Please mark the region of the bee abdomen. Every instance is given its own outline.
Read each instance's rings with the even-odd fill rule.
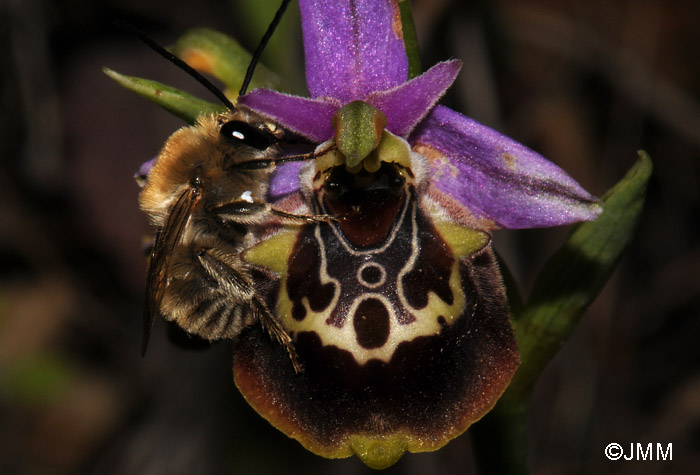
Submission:
[[[218,250],[199,248],[186,251],[180,247],[181,253],[176,272],[172,272],[169,284],[161,306],[161,311],[167,320],[174,321],[187,332],[209,340],[236,338],[245,327],[253,323],[255,317],[251,307],[251,301],[254,291],[245,266],[235,255]]]
[[[188,331],[209,340],[229,338],[236,338],[244,327],[252,323],[252,313],[248,303],[234,301],[222,292],[215,292],[207,299],[202,301],[192,309],[191,313],[177,323]]]

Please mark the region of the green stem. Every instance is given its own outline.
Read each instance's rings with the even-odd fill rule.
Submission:
[[[409,71],[409,79],[416,77],[422,73],[416,30],[413,20],[410,2],[409,0],[398,0],[398,2],[401,18],[404,43],[408,59]]]
[[[475,460],[479,474],[484,475],[496,474],[501,475],[528,475],[527,414],[528,403],[526,399],[515,402],[509,401],[505,403],[499,402],[496,407],[474,426],[470,431]]]

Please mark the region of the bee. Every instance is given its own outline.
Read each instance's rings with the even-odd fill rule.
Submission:
[[[264,224],[272,220],[314,222],[331,219],[326,216],[294,215],[277,210],[264,200],[268,178],[281,153],[280,142],[284,140],[284,132],[273,124],[242,108],[235,108],[220,115],[202,117],[196,126],[179,129],[166,143],[150,171],[145,185],[139,197],[140,206],[157,230],[147,272],[144,330],[144,351],[154,319],[159,313],[186,331],[208,340],[235,339],[243,329],[257,321],[275,339],[287,349],[294,363],[298,367],[291,340],[258,293],[248,265],[240,257],[240,252],[253,243],[252,226]]]
[[[276,221],[286,223],[325,222],[334,219],[326,215],[298,215],[275,209],[265,198],[270,174],[277,164],[292,161],[314,159],[314,154],[283,155],[288,133],[271,122],[244,108],[231,103],[226,96],[198,72],[131,26],[121,25],[130,30],[160,54],[183,69],[215,94],[229,109],[224,113],[201,117],[196,125],[179,129],[168,139],[149,171],[139,198],[140,207],[149,217],[156,230],[147,272],[142,350],[145,354],[154,320],[159,314],[188,332],[208,340],[236,339],[243,329],[257,322],[274,339],[286,349],[297,373],[301,369],[291,339],[256,288],[251,267],[241,257],[241,253],[255,241],[253,227]],[[240,94],[243,94],[253,71],[250,67]],[[262,47],[262,42],[253,58],[254,63]]]

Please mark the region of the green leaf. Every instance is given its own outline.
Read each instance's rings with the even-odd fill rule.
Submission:
[[[200,71],[211,74],[223,82],[226,87],[226,96],[236,99],[252,57],[236,40],[222,33],[210,29],[200,28],[190,30],[180,37],[170,50],[194,68]],[[283,84],[282,80],[262,64],[257,64],[249,89],[262,87],[281,90]]]
[[[506,393],[508,397],[525,398],[541,372],[563,344],[580,318],[602,289],[634,235],[643,207],[647,185],[652,169],[651,158],[644,152],[639,152],[639,159],[622,180],[603,196],[604,212],[594,221],[579,224],[574,228],[562,247],[550,258],[537,278],[529,299],[522,313],[515,318],[516,338],[518,342],[522,363]]]
[[[409,66],[409,79],[416,77],[422,73],[422,69],[419,52],[417,36],[411,10],[411,5],[409,0],[398,0],[398,2],[401,18],[404,44],[408,58]]]
[[[103,72],[113,79],[122,86],[155,103],[191,124],[194,124],[200,115],[205,114],[219,113],[226,110],[225,106],[208,102],[191,95],[185,92],[156,81],[124,75],[112,70],[108,68],[103,68]]]

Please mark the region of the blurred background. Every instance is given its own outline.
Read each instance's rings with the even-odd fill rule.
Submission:
[[[370,473],[358,460],[328,461],[312,455],[268,425],[245,404],[232,382],[230,346],[221,343],[205,351],[184,350],[169,342],[163,322],[157,322],[147,357],[139,357],[145,266],[142,239],[150,231],[137,205],[138,188],[131,177],[141,163],[157,154],[161,145],[182,122],[116,85],[101,72],[102,65],[126,74],[156,79],[212,100],[195,82],[127,34],[111,26],[115,19],[128,20],[167,46],[189,27],[206,26],[228,33],[252,51],[274,13],[279,1],[89,1],[2,0],[0,7],[0,105],[0,474],[87,474]],[[690,474],[700,465],[700,112],[700,4],[697,0],[485,1],[413,0],[424,68],[453,56],[464,60],[463,72],[443,102],[523,142],[559,164],[591,192],[601,196],[635,163],[637,149],[647,150],[655,161],[646,207],[636,239],[602,293],[541,378],[532,397],[530,417],[531,466],[534,474]],[[567,229],[500,232],[495,240],[526,294],[539,269],[565,236]],[[468,432],[434,454],[408,454],[385,474],[474,473]],[[303,89],[303,64],[297,8],[290,9],[263,60]],[[673,443],[673,462],[608,462],[602,450],[609,443]]]

